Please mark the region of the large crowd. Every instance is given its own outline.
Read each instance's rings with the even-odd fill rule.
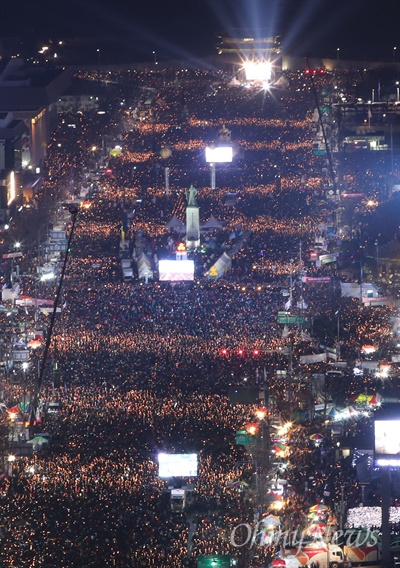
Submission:
[[[300,401],[307,402],[307,380],[315,370],[304,367],[301,381],[276,375],[302,354],[315,352],[319,347],[303,337],[297,326],[285,334],[276,317],[288,299],[281,292],[294,278],[294,302],[305,301],[314,315],[330,319],[338,306],[337,269],[328,265],[319,269],[299,259],[299,247],[311,244],[321,222],[331,219],[333,206],[321,201],[326,183],[324,164],[313,158],[310,120],[314,99],[302,76],[292,75],[290,88],[272,97],[228,85],[217,72],[188,72],[159,75],[135,74],[133,84],[153,85],[158,91],[145,121],[135,122],[119,107],[105,126],[80,113],[63,118],[52,138],[44,170],[45,179],[36,196],[36,206],[22,213],[27,217],[49,214],[49,222],[71,230],[57,204],[74,199],[83,187],[89,186],[90,207],[79,209],[62,292],[62,314],[57,316],[49,354],[62,373],[57,382],[46,372],[41,401],[60,400],[60,413],[51,416],[44,413],[35,431],[51,434],[50,443],[32,456],[18,458],[0,488],[0,559],[4,567],[166,567],[196,566],[198,554],[231,554],[246,566],[255,552],[233,546],[229,534],[239,523],[252,523],[257,509],[253,456],[242,446],[235,444],[235,432],[254,420],[255,405],[231,405],[228,396],[229,387],[255,385],[266,389],[274,417],[291,418]],[[175,211],[184,211],[182,194],[192,182],[196,185],[201,216],[207,218],[212,214],[226,223],[224,229],[206,237],[212,245],[194,257],[201,269],[195,283],[174,285],[151,281],[122,282],[119,245],[123,223],[132,256],[137,238],[151,259],[167,256],[169,242],[179,243],[179,236],[165,230],[166,222]],[[314,425],[293,430],[288,452],[291,468],[284,473],[288,487],[282,522],[288,529],[307,524],[306,507],[325,499],[336,511],[342,483],[348,484],[348,499],[358,501],[349,461],[339,460],[328,443],[316,446],[310,439]],[[198,478],[187,480],[193,485],[185,514],[170,512],[168,483],[158,476],[157,452],[197,452],[199,460]],[[388,309],[371,314],[360,314],[355,300],[344,307],[354,328],[345,350],[349,359],[355,359],[363,342],[389,342]],[[233,165],[217,168],[218,190],[209,190],[209,173],[201,150],[215,139],[223,124],[232,132],[232,139],[240,150]],[[94,151],[90,150],[103,133],[120,143],[123,151],[108,160],[107,171],[94,187],[85,171]],[[231,272],[222,280],[209,280],[204,274],[226,242],[232,247],[245,229],[250,235],[234,257]],[[30,297],[38,293],[32,244],[29,255],[21,261],[21,291]],[[1,397],[8,406],[18,404],[23,388],[3,378]],[[303,286],[297,276],[306,267],[315,276],[330,276],[332,283]],[[344,396],[364,387],[365,377],[331,387]],[[264,545],[257,553],[259,563],[269,562],[277,548]],[[15,321],[31,325],[34,311],[28,307],[15,314]],[[30,382],[43,352],[41,348],[31,353]],[[163,187],[165,166],[171,168],[171,195]],[[232,190],[239,196],[234,207],[226,206],[225,195]],[[53,295],[51,284],[40,283],[40,295]],[[208,87],[218,81],[221,86],[209,97]],[[130,79],[115,72],[116,85]],[[50,315],[40,314],[40,324],[45,327]],[[326,341],[332,341],[332,331],[326,330]],[[121,124],[134,126],[125,132]]]

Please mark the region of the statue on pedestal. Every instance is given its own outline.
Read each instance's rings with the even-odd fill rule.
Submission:
[[[189,189],[185,191],[186,195],[187,202],[187,206],[197,206],[196,199],[197,193],[198,195],[198,191],[192,184]]]

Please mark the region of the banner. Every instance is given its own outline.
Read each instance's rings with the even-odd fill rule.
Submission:
[[[6,253],[2,255],[2,257],[4,260],[7,259],[19,258],[23,256],[24,255],[20,252],[13,252],[9,253]]]
[[[306,277],[302,277],[302,282],[305,283],[328,283],[332,280],[331,279],[330,277],[310,277],[304,276]]]
[[[392,301],[392,297],[386,296],[378,296],[374,297],[363,297],[361,301],[365,304],[372,304],[389,303]]]
[[[331,254],[321,255],[319,256],[319,260],[321,264],[325,264],[333,262],[336,262],[338,257],[339,253],[329,253]]]
[[[327,358],[327,357],[326,353],[320,353],[322,354],[318,354],[310,355],[300,356],[300,364],[306,364],[313,363],[326,362]]]

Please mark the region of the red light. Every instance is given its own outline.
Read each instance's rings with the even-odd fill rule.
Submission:
[[[239,349],[238,352],[239,355],[243,355],[244,354],[244,350],[243,349]]]
[[[259,355],[259,350],[257,349],[256,348],[253,352],[253,353],[255,356]]]
[[[106,168],[105,173],[109,174],[112,173],[112,169],[107,169]]]
[[[225,347],[224,350],[223,348],[221,352],[222,354],[223,355],[227,355],[228,353],[228,351]]]

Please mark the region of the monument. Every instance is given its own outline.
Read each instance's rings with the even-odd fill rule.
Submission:
[[[192,184],[189,189],[190,190],[186,190],[187,207],[186,208],[186,244],[188,250],[193,250],[197,248],[200,244],[200,229],[199,212],[199,208],[196,201],[196,197],[198,193],[198,191]]]

